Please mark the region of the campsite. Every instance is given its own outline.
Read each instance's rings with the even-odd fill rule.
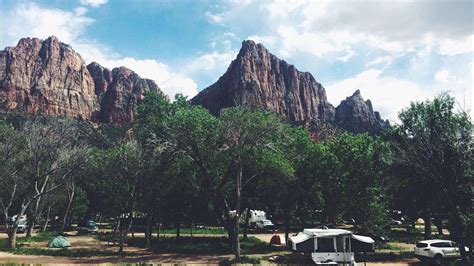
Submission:
[[[474,0],[59,0],[0,0],[0,264],[141,264],[272,265],[449,265],[474,266]]]
[[[0,263],[38,263],[45,264],[54,263],[67,264],[86,263],[91,264],[124,262],[131,263],[138,262],[155,263],[220,264],[230,263],[233,259],[232,253],[227,249],[226,232],[222,227],[209,227],[197,226],[193,229],[186,227],[182,227],[178,238],[176,228],[161,228],[158,241],[158,231],[154,232],[155,239],[151,249],[146,247],[144,232],[134,232],[126,244],[127,253],[123,256],[117,256],[118,244],[113,236],[113,227],[106,222],[97,224],[99,229],[96,233],[73,230],[66,231],[61,234],[67,240],[66,245],[53,247],[52,240],[58,240],[58,232],[50,231],[34,233],[32,238],[19,237],[17,250],[6,254],[7,249],[0,249]],[[315,240],[304,237],[295,230],[292,230],[290,244],[284,243],[284,232],[278,229],[263,231],[255,229],[250,230],[246,240],[241,240],[242,254],[246,263],[259,264],[313,264],[311,257],[303,255],[313,252]],[[389,263],[399,265],[420,265],[419,261],[414,257],[413,250],[416,242],[423,239],[423,224],[417,224],[413,230],[410,229],[411,225],[393,225],[389,236],[390,240],[386,242],[378,240],[372,244],[371,238],[357,235],[354,236],[362,241],[356,249],[355,243],[351,243],[353,252],[357,250],[354,259],[366,265],[379,265],[379,263]],[[351,232],[353,225],[341,224],[337,227],[345,229],[305,229],[303,233],[321,232],[326,237],[335,233],[345,235]],[[272,238],[276,235],[281,239],[282,244],[270,244]],[[6,243],[6,234],[0,233],[0,244]],[[75,224],[70,228],[78,229]],[[437,230],[433,227],[433,236]],[[297,252],[295,247],[299,245]]]

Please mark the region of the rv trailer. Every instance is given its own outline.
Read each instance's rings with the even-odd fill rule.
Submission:
[[[288,246],[292,251],[310,254],[313,261],[318,265],[332,263],[330,264],[356,265],[354,256],[355,252],[373,252],[375,242],[372,238],[353,234],[351,231],[340,229],[305,229],[297,235],[289,238]]]

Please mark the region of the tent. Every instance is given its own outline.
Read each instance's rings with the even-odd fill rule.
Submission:
[[[57,236],[53,238],[48,242],[48,247],[51,248],[66,248],[71,246],[71,245],[67,239],[65,237],[61,236]]]

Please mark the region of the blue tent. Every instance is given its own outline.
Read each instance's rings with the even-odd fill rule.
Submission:
[[[61,236],[57,236],[53,238],[48,242],[48,247],[51,248],[66,248],[71,246],[71,245],[67,239],[65,237]]]

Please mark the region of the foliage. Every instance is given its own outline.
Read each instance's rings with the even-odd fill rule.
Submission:
[[[429,221],[432,215],[442,215],[448,219],[450,232],[453,238],[460,243],[472,248],[473,242],[472,234],[468,235],[469,219],[472,212],[472,179],[474,171],[473,165],[474,159],[474,143],[472,137],[472,124],[467,113],[461,111],[455,113],[455,100],[444,93],[431,101],[412,103],[410,107],[400,113],[399,117],[402,124],[396,127],[392,135],[392,141],[396,154],[395,158],[397,167],[408,170],[400,172],[404,178],[409,178],[407,182],[400,184],[401,191],[411,191],[416,199],[423,204],[415,205],[423,211],[425,220]],[[430,230],[427,228],[428,233],[425,237],[429,237]],[[431,224],[426,223],[426,227]]]

